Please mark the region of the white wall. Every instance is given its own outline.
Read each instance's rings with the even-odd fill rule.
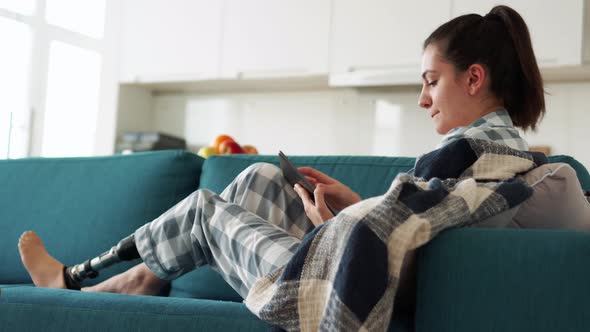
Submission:
[[[590,169],[590,149],[588,148],[589,136],[588,129],[590,126],[590,113],[588,107],[588,96],[590,92],[590,82],[580,82],[576,83],[564,83],[547,85],[545,89],[548,94],[546,96],[546,103],[547,113],[538,130],[536,133],[527,133],[525,136],[531,145],[546,145],[550,146],[552,150],[552,154],[567,154],[573,156]]]
[[[279,148],[288,154],[337,154],[415,156],[430,150],[438,143],[440,136],[435,133],[426,112],[416,105],[420,87],[398,87],[394,88],[350,89],[334,89],[302,91],[208,94],[166,94],[153,96],[153,129],[184,137],[193,149],[209,144],[216,135],[224,133],[234,136],[241,144],[254,144],[262,154],[276,154]],[[587,136],[586,129],[590,121],[590,114],[586,109],[586,99],[590,89],[590,82],[575,83],[554,83],[546,86],[547,115],[536,133],[524,134],[532,145],[549,145],[552,149],[552,154],[570,154],[590,168],[590,151],[586,147]]]

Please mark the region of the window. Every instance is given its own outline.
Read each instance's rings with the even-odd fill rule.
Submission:
[[[2,45],[2,55],[0,59],[0,91],[4,91],[0,97],[0,159],[25,157],[31,155],[52,156],[76,156],[93,155],[96,136],[96,122],[101,104],[102,68],[107,48],[105,40],[105,20],[107,6],[112,0],[0,0],[0,41]]]
[[[94,143],[95,124],[98,111],[100,72],[100,55],[96,52],[84,49],[60,42],[55,41],[51,43],[49,61],[48,82],[42,152],[42,156],[83,156],[92,155]]]
[[[91,1],[85,0],[46,0],[46,18],[48,23],[54,25],[61,27],[65,29],[99,39],[103,37],[105,9],[105,0],[95,0]]]
[[[35,9],[36,0],[0,0],[0,9],[4,9],[8,11],[24,15],[32,15]]]
[[[30,29],[26,24],[0,17],[0,41],[2,41],[2,55],[0,63],[0,89],[3,93],[0,99],[0,158],[15,158],[25,156],[28,132],[25,126],[29,111],[28,100],[28,92],[29,62],[31,51],[30,41],[31,37]]]

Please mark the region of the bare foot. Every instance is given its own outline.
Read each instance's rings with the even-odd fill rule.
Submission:
[[[163,287],[167,285],[170,282],[159,278],[143,263],[141,263],[128,270],[121,274],[112,277],[94,286],[82,288],[82,291],[95,292],[106,292],[127,294],[150,295],[158,295]]]
[[[37,287],[60,288],[66,288],[63,273],[64,265],[51,256],[50,256],[40,238],[32,231],[28,231],[23,233],[19,239],[18,247],[22,262],[30,275],[34,283]]]

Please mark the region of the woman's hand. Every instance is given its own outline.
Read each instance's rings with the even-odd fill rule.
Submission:
[[[314,200],[311,199],[307,191],[299,185],[295,185],[294,189],[301,198],[303,202],[305,211],[307,215],[315,226],[317,226],[334,216],[327,207],[326,202],[332,207],[338,210],[342,210],[348,206],[356,203],[361,200],[360,196],[343,184],[321,172],[309,167],[302,167],[298,169],[315,188],[314,193]]]
[[[316,227],[334,216],[327,206],[324,200],[324,185],[318,184],[315,189],[313,194],[314,196],[314,200],[311,199],[309,194],[300,184],[295,184],[294,189],[299,196],[302,200],[304,207],[305,213]]]
[[[317,188],[321,184],[323,188],[322,192],[325,196],[325,199],[330,206],[337,210],[341,210],[362,200],[360,196],[353,191],[348,187],[335,179],[321,172],[310,167],[301,167],[297,170],[304,175],[309,182]]]

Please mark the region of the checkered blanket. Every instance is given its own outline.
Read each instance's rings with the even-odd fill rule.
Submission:
[[[516,206],[532,195],[531,187],[515,177],[545,162],[538,155],[512,149],[494,142],[475,139],[461,139],[423,156],[417,162],[414,175],[399,174],[384,195],[368,199],[349,207],[305,237],[297,252],[287,265],[258,280],[251,289],[245,301],[248,308],[261,319],[287,330],[353,330],[386,331],[393,311],[394,297],[398,289],[403,260],[407,252],[425,244],[445,229],[472,225]]]

